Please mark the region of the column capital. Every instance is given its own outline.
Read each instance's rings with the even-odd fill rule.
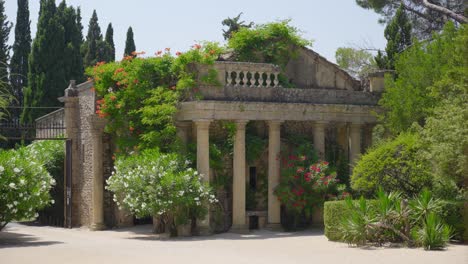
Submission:
[[[245,129],[246,126],[249,121],[250,120],[236,120],[233,122],[235,122],[237,129]]]
[[[268,120],[267,123],[268,124],[270,128],[279,128],[280,126],[284,121],[282,120]]]
[[[197,128],[204,129],[208,129],[212,121],[211,119],[195,119],[197,120],[193,120],[193,121],[195,124]]]
[[[314,126],[317,126],[324,127],[330,124],[330,122],[326,121],[314,121]]]
[[[183,128],[181,129],[189,128],[193,125],[192,124],[191,122],[183,121],[177,121],[173,124],[178,128]]]
[[[353,123],[349,123],[350,128],[354,129],[359,128],[361,128],[364,124],[365,123],[351,122]]]

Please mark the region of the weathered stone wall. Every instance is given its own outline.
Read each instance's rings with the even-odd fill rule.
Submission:
[[[291,60],[286,67],[286,75],[289,77],[290,81],[298,87],[303,89],[318,88],[326,88],[350,90],[360,90],[360,83],[352,78],[350,75],[336,65],[330,62],[312,50],[305,48],[299,48],[297,58]]]

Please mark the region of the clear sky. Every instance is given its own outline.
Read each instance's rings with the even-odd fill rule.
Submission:
[[[305,38],[314,40],[313,49],[333,62],[336,48],[346,46],[371,46],[375,48],[383,49],[386,42],[383,36],[384,27],[377,23],[378,16],[371,11],[365,10],[356,5],[355,0],[234,0],[230,1],[218,0],[170,0],[166,1],[156,0],[67,0],[68,5],[81,6],[84,30],[83,34],[86,35],[88,23],[93,10],[96,8],[101,28],[104,35],[108,23],[112,22],[114,29],[114,40],[116,47],[116,58],[121,58],[123,53],[126,32],[129,26],[133,26],[137,51],[144,51],[148,54],[152,54],[169,46],[174,51],[185,51],[197,41],[205,40],[223,42],[221,21],[228,17],[233,17],[243,11],[242,19],[248,22],[252,21],[258,24],[277,20],[292,19],[291,24],[302,30]],[[31,28],[34,39],[39,6],[39,0],[30,0],[30,7]],[[6,11],[9,21],[16,22],[17,0],[6,0]],[[14,29],[11,30],[10,43],[14,41]]]

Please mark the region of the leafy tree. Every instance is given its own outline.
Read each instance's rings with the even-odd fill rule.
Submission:
[[[394,65],[395,61],[397,55],[403,51],[411,45],[411,24],[407,17],[405,12],[401,6],[397,11],[394,18],[390,22],[385,29],[384,34],[387,41],[386,49],[385,50],[387,55],[383,55],[379,50],[377,56],[375,59],[377,64],[380,69],[394,69]]]
[[[114,32],[112,25],[110,22],[107,28],[105,36],[106,52],[106,62],[111,62],[115,61],[115,47],[113,38]]]
[[[8,83],[8,70],[9,52],[11,47],[8,44],[9,35],[12,25],[7,19],[5,12],[5,4],[4,0],[0,0],[0,80],[4,85]]]
[[[416,34],[418,38],[427,38],[431,36],[432,32],[441,30],[447,21],[451,21],[459,23],[468,23],[468,19],[466,15],[466,5],[464,5],[464,0],[356,0],[356,3],[360,6],[366,9],[372,9],[383,17],[378,21],[381,23],[388,23],[394,16],[400,6],[406,11],[408,12]]]
[[[426,160],[420,157],[419,152],[423,146],[417,134],[403,133],[393,140],[386,141],[375,147],[366,153],[355,166],[351,178],[351,188],[363,194],[370,195],[374,195],[381,186],[386,192],[398,191],[410,197],[420,192],[425,187],[431,187],[432,183],[432,179],[430,171],[430,163]]]
[[[57,8],[54,0],[41,0],[40,13],[37,29],[36,36],[33,42],[31,53],[29,59],[28,86],[24,91],[24,106],[31,106],[54,107],[59,105],[57,98],[63,95],[63,90],[67,83],[65,71],[65,64],[63,56],[63,52],[65,48],[65,34],[63,25],[61,24],[61,20],[57,13]],[[24,108],[21,118],[23,122],[30,122],[39,116],[45,114],[47,110],[43,111],[32,110],[29,108]]]
[[[31,51],[31,43],[32,41],[31,36],[28,1],[26,0],[18,0],[18,6],[15,29],[15,38],[13,46],[13,55],[10,64],[10,80],[12,94],[16,99],[14,106],[23,106],[23,90],[28,84],[27,76],[28,72],[28,58]],[[13,114],[12,118],[19,118],[19,113],[11,113]]]
[[[354,77],[362,79],[369,73],[373,71],[377,68],[376,63],[371,53],[367,51],[346,47],[341,47],[336,50],[335,57],[338,65],[345,70]]]
[[[128,32],[127,30],[127,35],[125,44],[124,57],[127,56],[132,56],[132,53],[136,51],[136,48],[134,39],[134,35],[132,27],[129,27]]]
[[[223,26],[227,26],[228,28],[227,30],[223,30],[223,36],[225,40],[227,40],[231,38],[233,33],[237,32],[238,31],[242,28],[250,28],[255,24],[252,22],[248,23],[250,24],[245,24],[245,21],[239,21],[241,16],[244,13],[240,12],[236,17],[232,18],[229,17],[223,20],[222,23]]]
[[[463,90],[461,87],[464,81],[462,78],[455,79],[453,85],[434,85],[439,82],[446,76],[459,71],[459,76],[463,76],[463,71],[466,76],[466,68],[464,65],[466,58],[462,52],[462,47],[467,45],[461,40],[455,41],[453,40],[460,39],[467,34],[466,25],[458,31],[453,24],[449,23],[441,34],[436,34],[431,42],[416,42],[409,48],[399,55],[395,63],[395,68],[398,78],[394,80],[391,78],[386,78],[386,89],[379,103],[385,110],[380,116],[380,118],[387,129],[395,135],[410,128],[414,122],[423,127],[427,119],[433,112],[435,106],[448,96],[460,94]],[[449,89],[451,87],[457,88],[457,90]]]
[[[89,23],[87,36],[85,41],[83,50],[84,56],[84,66],[87,67],[95,65],[98,62],[103,61],[104,57],[102,46],[103,43],[101,31],[98,21],[96,10],[94,10],[91,18]]]

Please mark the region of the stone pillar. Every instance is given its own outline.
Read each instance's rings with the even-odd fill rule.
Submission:
[[[91,230],[101,230],[105,228],[104,221],[104,198],[103,155],[103,134],[106,123],[106,120],[93,115],[88,118],[90,124],[93,146],[92,145],[93,171],[93,188],[92,197],[93,201],[92,206],[93,210],[92,215]]]
[[[337,126],[337,133],[338,135],[337,142],[346,158],[348,158],[349,143],[348,134],[348,128],[347,124],[341,124]]]
[[[274,190],[279,183],[280,179],[280,147],[281,143],[280,138],[280,131],[281,121],[268,121],[269,131],[269,135],[268,158],[268,222],[267,227],[271,229],[278,229],[281,227],[280,218],[280,202],[274,194]]]
[[[356,162],[358,158],[361,153],[361,124],[357,123],[354,123],[350,124],[350,156],[349,160],[352,168]]]
[[[313,129],[314,147],[317,152],[319,159],[323,160],[325,157],[325,130],[327,123],[328,122],[319,121],[315,123]]]
[[[80,175],[80,159],[81,155],[79,145],[80,147],[79,122],[80,118],[79,113],[79,99],[75,81],[71,80],[69,88],[65,89],[65,94],[62,100],[64,103],[64,114],[66,130],[66,135],[69,140],[71,140],[71,152],[72,156],[71,165],[71,171],[72,177],[70,186],[72,188],[68,190],[65,187],[64,194],[64,198],[71,196],[71,200],[69,206],[71,206],[71,216],[65,215],[66,227],[78,226],[81,224],[80,213],[80,196],[79,196],[81,180]],[[64,212],[67,212],[65,204]],[[65,181],[64,185],[69,186]]]
[[[190,139],[190,131],[192,127],[192,123],[190,122],[176,122],[177,135],[178,137],[181,141],[181,143],[185,145],[188,144],[188,143]]]
[[[363,125],[364,147],[363,151],[365,152],[368,148],[372,146],[372,140],[374,124],[366,124],[364,127]]]
[[[203,181],[209,184],[210,180],[209,153],[209,128],[211,121],[209,120],[194,120],[195,125],[197,138],[197,171],[203,175]],[[210,212],[204,219],[198,219],[197,222],[200,234],[206,235],[211,233],[210,226]]]
[[[233,222],[231,230],[235,232],[243,233],[248,232],[248,227],[246,224],[246,160],[245,137],[246,125],[248,121],[240,120],[236,122],[236,131],[234,143],[233,168]]]

